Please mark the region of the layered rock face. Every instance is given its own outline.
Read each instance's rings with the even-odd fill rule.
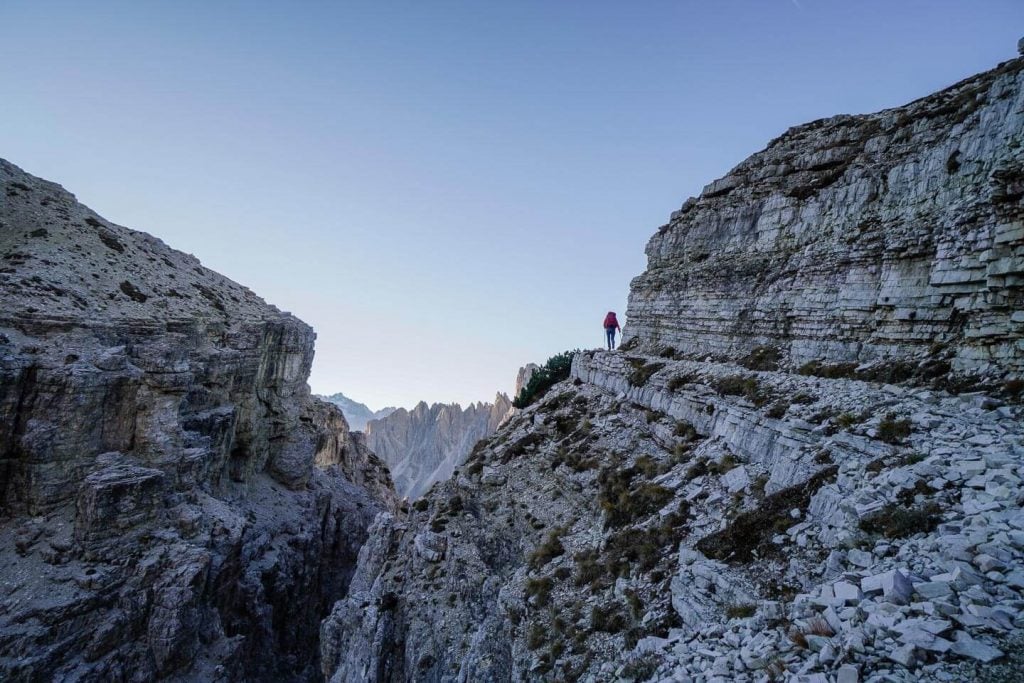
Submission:
[[[687,356],[739,359],[759,346],[770,347],[793,367],[814,360],[830,362],[912,358],[938,343],[949,346],[955,370],[970,372],[1009,368],[1024,372],[1024,218],[1021,207],[1024,183],[1024,62],[1018,59],[908,105],[865,116],[839,116],[792,128],[685,203],[647,244],[648,270],[632,284],[625,342],[636,340],[649,350],[670,347]]]
[[[367,444],[389,467],[396,489],[402,497],[419,498],[436,482],[449,478],[457,467],[463,463],[477,442],[493,434],[512,409],[510,398],[503,393],[498,393],[493,403],[475,403],[464,409],[458,404],[428,404],[421,402],[411,410],[398,409],[382,419],[370,420],[366,430]]]
[[[841,681],[943,681],[1018,676],[1024,650],[1024,411],[1021,396],[1020,264],[1022,199],[1020,155],[1024,60],[1017,60],[903,108],[864,117],[842,117],[794,129],[687,205],[649,243],[650,269],[632,283],[627,350],[577,354],[570,379],[553,387],[538,403],[516,413],[457,470],[403,514],[381,516],[362,550],[350,593],[322,624],[322,667],[330,681]],[[957,375],[980,372],[974,392]]]
[[[387,407],[374,411],[364,404],[353,400],[339,392],[331,395],[318,397],[339,407],[344,415],[351,429],[355,431],[364,431],[369,421],[384,418],[398,409],[393,407]]]
[[[318,621],[346,590],[357,553],[374,516],[395,502],[387,470],[349,430],[338,408],[311,399],[306,383],[316,337],[307,325],[153,237],[106,222],[64,190],[0,160],[0,515],[0,678],[7,680],[303,680],[316,677]]]

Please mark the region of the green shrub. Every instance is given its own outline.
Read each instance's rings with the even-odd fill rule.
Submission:
[[[573,558],[576,564],[577,572],[574,580],[575,586],[581,586],[588,585],[595,586],[600,578],[605,576],[604,566],[599,561],[599,554],[597,550],[593,549],[588,549],[576,553]]]
[[[843,378],[852,378],[856,377],[856,373],[857,363],[843,363],[829,364],[819,360],[813,360],[802,365],[798,370],[799,374],[803,375],[834,379]]]
[[[726,615],[729,619],[740,618],[748,618],[753,616],[756,611],[756,605],[748,603],[742,604],[734,604],[727,606],[725,611]]]
[[[789,408],[789,403],[779,400],[774,403],[766,412],[767,416],[774,419],[780,419],[784,417]]]
[[[665,363],[657,362],[649,363],[642,359],[638,358],[630,358],[629,361],[633,369],[628,378],[631,385],[635,387],[640,387],[645,386],[651,377],[660,370],[665,367]]]
[[[922,506],[914,508],[907,508],[897,504],[890,504],[860,521],[859,525],[862,530],[868,533],[878,533],[888,538],[904,538],[919,533],[925,533],[933,531],[941,521],[941,508],[935,503],[928,503]]]
[[[550,599],[550,594],[554,584],[553,580],[547,576],[540,578],[531,578],[526,581],[525,591],[527,598],[531,598],[536,597],[536,606],[543,607],[547,605]]]
[[[882,441],[891,444],[898,444],[903,442],[910,434],[912,430],[912,423],[906,419],[897,419],[895,414],[891,413],[880,421],[877,431],[877,438]]]
[[[609,606],[596,606],[592,608],[591,615],[591,626],[593,631],[612,633],[620,633],[628,624],[627,618],[618,605],[611,605]]]
[[[807,392],[801,391],[791,397],[791,403],[803,405],[815,403],[817,400],[814,396]]]
[[[422,512],[428,509],[429,505],[428,501],[422,498],[417,500],[412,504],[415,511]]]
[[[681,375],[672,377],[667,384],[668,391],[676,392],[684,386],[695,381],[695,377],[688,375]]]
[[[720,396],[737,395],[745,397],[756,406],[760,407],[770,400],[770,395],[762,390],[756,378],[737,375],[732,375],[719,378],[715,381],[714,387]]]
[[[649,680],[653,677],[661,663],[661,656],[654,652],[648,652],[639,655],[625,663],[623,667],[621,677],[635,681],[638,683]]]
[[[541,625],[537,623],[532,624],[528,633],[527,642],[527,646],[529,650],[536,650],[544,644],[546,635],[545,631]]]
[[[533,403],[555,384],[568,378],[570,373],[572,361],[578,350],[573,350],[558,354],[548,359],[544,365],[534,372],[528,383],[522,389],[513,402],[514,407],[521,409],[525,408]]]
[[[598,481],[600,488],[598,501],[605,514],[606,525],[610,527],[621,527],[654,513],[667,503],[673,496],[672,491],[662,486],[649,483],[634,485],[633,481],[637,474],[643,471],[640,467],[634,466],[623,470],[607,468],[599,474]]]
[[[696,440],[698,437],[698,433],[692,424],[684,420],[679,420],[676,425],[674,431],[675,436],[683,439],[688,442]]]
[[[548,535],[547,539],[532,552],[528,560],[530,568],[535,570],[539,569],[555,558],[561,556],[564,552],[564,547],[559,539],[566,533],[565,527],[560,527],[551,531]]]
[[[778,369],[781,356],[780,351],[776,348],[768,346],[757,346],[746,356],[739,360],[738,364],[751,370],[766,371],[774,371]]]

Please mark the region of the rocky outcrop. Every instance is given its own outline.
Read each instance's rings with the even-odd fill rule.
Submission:
[[[352,431],[365,431],[368,422],[372,420],[381,419],[388,416],[397,409],[393,407],[387,407],[374,411],[365,405],[351,399],[339,392],[328,396],[318,396],[323,400],[338,406],[342,411]]]
[[[153,237],[112,224],[89,210],[63,189],[0,160],[0,511],[0,678],[7,680],[305,680],[317,677],[319,620],[345,591],[372,517],[394,505],[394,493],[385,468],[349,430],[339,409],[311,398],[306,383],[316,337],[307,325]]]
[[[428,404],[421,402],[411,410],[399,409],[384,418],[370,421],[367,426],[366,435],[368,446],[388,465],[397,490],[402,497],[418,498],[436,482],[447,479],[458,466],[462,464],[478,441],[493,434],[512,409],[511,402],[507,395],[498,392],[493,403],[474,403],[464,409],[458,404]]]
[[[361,554],[351,591],[322,624],[322,667],[330,681],[639,681],[938,681],[1017,676],[1024,633],[1024,500],[1020,495],[1024,462],[1024,413],[1021,392],[1021,160],[1024,60],[1016,60],[905,107],[870,116],[840,117],[793,129],[686,205],[650,240],[648,271],[632,282],[626,350],[576,354],[570,377],[513,417],[405,515],[381,516]]]
[[[955,372],[1024,372],[1024,214],[1020,205],[1024,190],[1024,61],[1017,59],[905,106],[865,116],[838,116],[793,128],[704,189],[700,197],[688,199],[647,245],[648,269],[632,283],[625,343],[639,343],[651,353],[666,349],[693,358],[741,359],[761,347],[792,368],[810,362],[916,361],[934,345],[947,346]]]
[[[538,365],[533,363],[529,363],[518,370],[513,397],[518,397],[523,389],[526,387],[536,371],[540,369]]]

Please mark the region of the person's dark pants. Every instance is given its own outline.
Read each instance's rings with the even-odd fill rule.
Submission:
[[[615,346],[616,328],[612,327],[607,327],[606,331],[608,350],[614,350]]]

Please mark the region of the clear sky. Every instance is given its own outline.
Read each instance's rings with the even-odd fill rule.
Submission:
[[[568,348],[598,346],[605,311],[624,312],[630,279],[643,270],[645,241],[682,202],[791,125],[838,113],[858,113],[898,105],[1013,57],[1024,30],[1023,0],[732,0],[615,2],[560,0],[361,2],[92,1],[0,0],[0,156],[70,189],[85,203],[115,222],[155,234],[312,324],[319,334],[311,384],[316,393],[342,392],[373,407],[431,401],[489,400],[498,389],[510,390],[518,366]]]

